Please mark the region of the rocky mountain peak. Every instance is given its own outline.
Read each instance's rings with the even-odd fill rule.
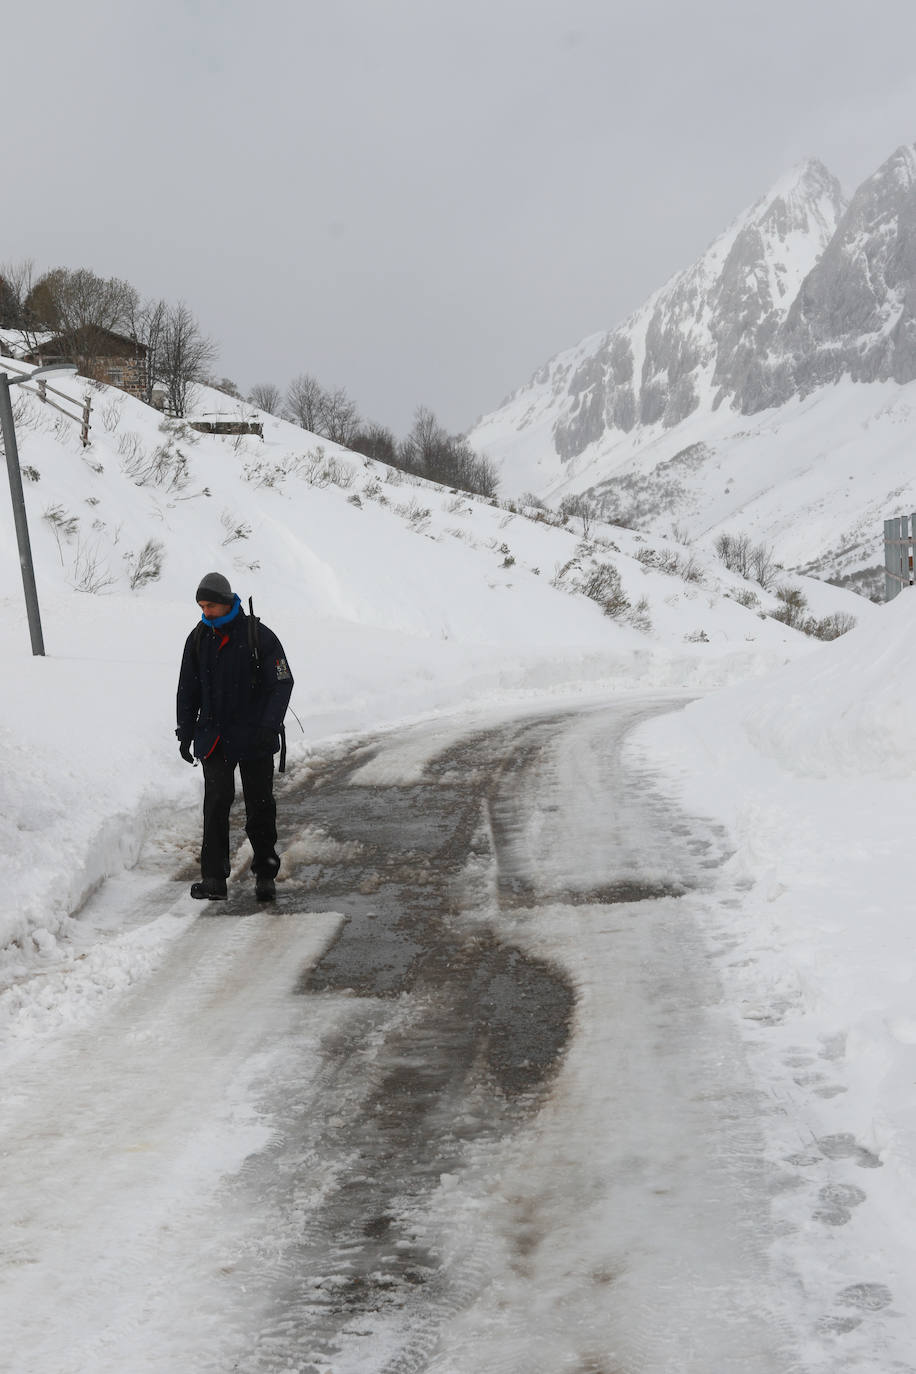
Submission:
[[[692,266],[677,274],[616,329],[592,336],[553,359],[506,403],[476,426],[471,439],[500,465],[507,488],[518,491],[600,480],[601,470],[616,467],[624,453],[658,443],[685,420],[727,406],[748,416],[847,377],[857,382],[916,380],[916,144],[899,147],[845,202],[836,178],[816,159],[798,165],[737,218]]]
[[[571,459],[615,429],[627,432],[637,424],[675,426],[706,401],[714,406],[744,390],[760,356],[767,353],[801,283],[832,237],[844,205],[839,184],[821,163],[812,160],[795,169],[729,227],[694,265],[675,277],[623,326],[579,349],[578,361],[568,377],[553,431],[556,450],[562,459]]]
[[[903,146],[857,189],[831,240],[803,282],[780,330],[773,338],[752,382],[738,389],[737,400],[746,413],[777,404],[848,374],[856,381],[894,380],[904,382],[916,379],[916,146]]]

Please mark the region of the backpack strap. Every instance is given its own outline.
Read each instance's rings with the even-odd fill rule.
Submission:
[[[261,677],[260,640],[259,632],[260,620],[254,615],[253,606],[253,598],[249,597],[249,612],[247,624],[248,641],[250,657],[251,689],[253,694],[260,688]]]
[[[251,679],[253,692],[257,690],[261,683],[260,624],[259,618],[255,616],[253,608],[253,598],[249,597],[248,636],[251,664]],[[286,765],[286,738],[285,723],[281,722],[278,733],[280,738],[280,755],[278,763],[278,773],[284,773]]]

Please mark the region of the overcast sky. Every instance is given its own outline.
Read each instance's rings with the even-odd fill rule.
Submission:
[[[911,0],[765,0],[352,0],[160,0],[155,6],[118,0],[8,5],[0,32],[3,65],[0,262],[32,257],[38,268],[81,267],[130,280],[143,295],[186,301],[221,352],[215,370],[247,390],[258,380],[285,386],[300,371],[348,389],[364,416],[404,434],[419,403],[431,407],[450,430],[465,430],[557,351],[622,320],[796,162],[819,156],[850,192],[901,144],[916,141],[916,4]]]

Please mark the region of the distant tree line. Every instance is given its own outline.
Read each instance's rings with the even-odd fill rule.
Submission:
[[[32,260],[0,266],[0,327],[20,330],[35,351],[48,332],[60,341],[60,351],[75,362],[83,375],[94,376],[96,360],[107,353],[106,336],[115,334],[137,345],[138,395],[152,405],[155,391],[164,390],[171,415],[185,416],[193,383],[204,383],[350,449],[426,479],[490,497],[495,495],[498,481],[494,464],[474,451],[462,436],[449,434],[428,407],[418,407],[410,433],[399,440],[387,427],[361,419],[357,406],[343,387],[325,387],[308,372],[296,376],[283,393],[274,383],[258,383],[245,399],[231,378],[214,379],[209,370],[218,353],[213,343],[203,335],[196,319],[184,301],[173,305],[162,299],[143,301],[134,286],[120,278],[104,278],[88,269],[55,268],[37,275]]]
[[[143,301],[134,286],[119,278],[104,278],[88,269],[54,268],[37,276],[31,260],[0,266],[0,327],[21,330],[28,345],[36,350],[47,332],[59,338],[62,351],[77,364],[82,374],[93,377],[95,360],[106,353],[106,336],[114,333],[136,344],[140,398],[152,404],[154,390],[165,390],[169,412],[178,417],[185,415],[192,383],[207,381],[207,370],[217,355],[216,346],[203,335],[195,317],[184,301],[173,305],[162,299]]]
[[[429,409],[421,406],[416,410],[411,431],[399,441],[388,427],[361,419],[357,405],[343,387],[325,388],[312,374],[299,374],[289,385],[284,394],[274,383],[259,383],[252,388],[248,400],[259,408],[361,454],[438,483],[490,497],[496,494],[498,480],[494,464],[473,450],[463,437],[449,434]]]

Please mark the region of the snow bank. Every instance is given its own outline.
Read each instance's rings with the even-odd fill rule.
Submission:
[[[912,861],[916,805],[916,727],[911,697],[916,655],[916,595],[905,592],[850,635],[751,683],[723,690],[643,729],[634,747],[662,768],[687,808],[724,822],[734,850],[722,876],[733,887],[727,914],[709,913],[709,953],[719,967],[727,1001],[743,1025],[758,1079],[778,1106],[769,1117],[774,1162],[798,1159],[817,1163],[820,1142],[837,1153],[835,1180],[860,1187],[862,1165],[877,1170],[867,1181],[871,1205],[834,1245],[831,1256],[893,1275],[896,1295],[916,1302],[909,1210],[916,1197],[916,969]],[[796,1243],[809,1247],[812,1271],[824,1266],[817,1227]]]

